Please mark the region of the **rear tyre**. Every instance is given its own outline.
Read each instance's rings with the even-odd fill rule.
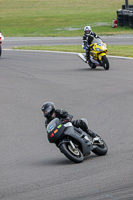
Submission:
[[[109,68],[109,63],[107,57],[104,55],[102,58],[102,65],[105,70],[108,70]]]
[[[88,65],[89,65],[91,69],[95,69],[96,67],[96,65],[89,60],[88,61]]]
[[[92,63],[91,66],[90,64],[91,69],[95,69],[96,67],[96,65]]]
[[[106,144],[104,140],[100,137],[101,141],[99,144],[95,144],[96,147],[92,150],[92,152],[99,156],[102,156],[107,154],[108,150],[107,144]],[[98,134],[97,136],[99,137]]]
[[[59,148],[60,148],[60,150],[67,158],[76,163],[80,163],[83,162],[84,158],[82,153],[79,148],[75,147],[75,149],[72,148],[70,144],[71,143],[62,143]]]

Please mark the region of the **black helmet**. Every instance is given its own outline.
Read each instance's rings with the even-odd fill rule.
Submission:
[[[45,117],[47,118],[51,118],[52,115],[55,110],[55,104],[52,102],[45,102],[42,107],[41,109],[44,114]]]

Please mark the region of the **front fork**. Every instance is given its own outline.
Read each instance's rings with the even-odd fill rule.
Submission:
[[[58,144],[55,145],[59,148],[62,143],[69,143],[74,150],[75,148],[75,146],[72,141],[68,139],[63,139],[65,140],[61,140]]]

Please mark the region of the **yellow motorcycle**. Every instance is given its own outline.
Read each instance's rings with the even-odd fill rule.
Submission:
[[[92,41],[89,47],[90,49],[90,62],[88,63],[91,68],[94,69],[98,66],[102,66],[105,70],[108,70],[109,68],[109,63],[106,53],[107,55],[107,48],[106,43],[105,43],[99,38],[94,38],[93,36]],[[78,54],[79,57],[85,62],[86,62],[86,56],[82,54]]]

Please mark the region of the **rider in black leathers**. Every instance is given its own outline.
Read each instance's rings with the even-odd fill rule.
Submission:
[[[56,117],[60,119],[62,119],[60,120],[64,123],[70,122],[68,121],[72,122],[73,126],[79,128],[80,128],[88,134],[94,139],[95,139],[95,141],[99,139],[94,132],[91,131],[86,124],[82,119],[76,120],[74,120],[72,121],[73,116],[66,111],[61,109],[55,109],[55,104],[52,102],[45,102],[42,106],[42,108],[41,109],[44,115],[44,117],[46,117],[45,123],[45,127],[47,127],[47,126],[51,120],[52,120]]]
[[[86,62],[87,62],[91,65],[92,64],[90,60],[90,45],[92,42],[94,37],[97,38],[101,38],[95,34],[97,33],[92,32],[92,30],[90,26],[85,26],[84,28],[84,32],[82,46],[86,53]]]

